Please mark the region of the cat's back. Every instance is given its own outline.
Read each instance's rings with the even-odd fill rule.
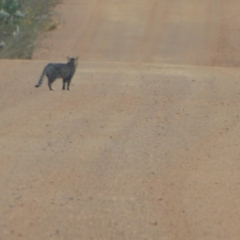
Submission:
[[[61,69],[65,67],[67,65],[63,63],[50,63],[46,65],[46,67],[51,68],[57,69]]]

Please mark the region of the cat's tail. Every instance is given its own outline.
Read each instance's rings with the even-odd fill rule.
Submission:
[[[39,81],[38,81],[37,85],[34,86],[37,87],[37,88],[41,86],[44,78],[47,72],[47,67],[49,66],[46,66],[43,71],[41,76],[40,77]]]

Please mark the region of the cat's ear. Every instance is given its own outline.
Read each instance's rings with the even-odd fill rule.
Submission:
[[[71,58],[67,56],[68,61],[70,61]]]
[[[78,58],[80,57],[78,57],[74,58],[75,65],[76,64],[78,64]]]

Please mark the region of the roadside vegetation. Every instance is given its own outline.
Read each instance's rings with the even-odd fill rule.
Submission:
[[[36,44],[36,39],[39,33],[43,31],[49,31],[54,29],[57,27],[58,23],[56,16],[53,15],[52,8],[61,0],[0,0],[0,58],[16,58],[27,59],[31,58],[34,48]]]

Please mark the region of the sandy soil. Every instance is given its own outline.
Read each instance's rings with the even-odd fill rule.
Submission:
[[[1,60],[0,123],[0,240],[24,239],[29,240],[56,239],[77,240],[81,239],[178,240],[208,240],[225,239],[238,240],[240,236],[239,193],[240,147],[240,115],[237,107],[240,100],[239,68],[240,8],[238,1],[210,0],[160,0],[66,0],[55,9],[63,21],[57,30],[44,34],[31,61]],[[54,85],[56,91],[50,92],[45,81],[40,89],[34,88],[44,66],[51,61],[65,61],[65,56],[79,56],[79,66],[72,82],[72,91],[62,91],[59,79]]]

